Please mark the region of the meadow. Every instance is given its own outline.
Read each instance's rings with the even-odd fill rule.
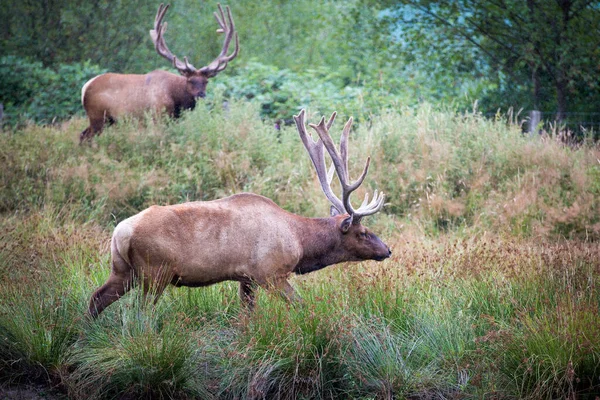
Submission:
[[[589,140],[569,146],[549,135],[530,137],[522,133],[518,118],[511,114],[486,119],[476,109],[460,113],[424,105],[389,110],[377,116],[358,115],[350,139],[350,173],[356,177],[368,154],[372,159],[370,172],[354,203],[377,187],[388,195],[382,212],[363,221],[393,249],[393,256],[384,262],[346,263],[294,278],[291,283],[305,300],[302,304],[288,304],[272,293],[259,289],[256,308],[250,315],[240,308],[235,282],[201,288],[169,288],[155,307],[145,305],[136,289],[110,307],[93,323],[84,318],[91,293],[104,282],[110,270],[109,245],[112,229],[120,221],[151,205],[213,199],[244,191],[266,195],[288,211],[307,216],[327,216],[329,206],[293,125],[276,130],[272,121],[262,119],[255,105],[231,100],[225,109],[217,95],[177,121],[124,121],[109,128],[89,145],[78,146],[78,135],[88,122],[79,116],[52,126],[29,125],[0,132],[0,383],[5,387],[35,386],[52,390],[54,398],[85,399],[318,399],[322,398],[403,399],[479,398],[494,399],[594,399],[600,392],[600,147]],[[348,115],[339,115],[331,134],[337,139]],[[308,121],[315,122],[321,117],[309,111]]]

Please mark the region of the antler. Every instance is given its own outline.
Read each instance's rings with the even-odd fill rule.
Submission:
[[[383,192],[378,194],[376,190],[370,203],[368,192],[361,206],[356,211],[352,206],[349,198],[351,193],[357,189],[365,179],[370,163],[370,157],[368,157],[362,173],[354,183],[349,184],[348,165],[348,138],[353,120],[351,117],[344,127],[340,143],[340,151],[338,152],[328,131],[333,123],[337,114],[335,111],[326,124],[323,117],[318,125],[308,124],[318,133],[319,139],[315,142],[306,131],[304,122],[305,110],[303,109],[298,116],[294,116],[297,128],[303,143],[308,152],[316,171],[324,193],[335,208],[341,213],[347,213],[358,222],[362,217],[374,214],[383,207],[385,197]],[[334,168],[342,187],[342,200],[335,196],[330,186]],[[326,173],[325,161],[323,147],[325,147],[333,162],[332,168]]]
[[[229,22],[229,27],[226,22],[222,7],[218,3],[219,16],[215,11],[214,16],[220,27],[217,31],[219,33],[225,33],[225,38],[221,52],[218,57],[207,66],[203,67],[199,70],[207,77],[213,77],[226,68],[228,62],[235,58],[239,51],[239,41],[238,34],[235,30],[234,22],[230,10],[229,6],[226,6],[227,18]],[[227,56],[227,54],[231,40],[235,34],[235,50],[231,55]]]
[[[158,9],[154,24],[154,29],[150,30],[150,35],[155,46],[156,51],[162,56],[172,62],[174,68],[176,68],[181,74],[186,75],[192,74],[198,70],[195,67],[189,63],[187,57],[185,57],[183,62],[177,59],[177,58],[168,48],[164,39],[164,34],[167,29],[167,22],[162,22],[170,5],[161,3]]]
[[[226,68],[228,62],[235,58],[239,51],[239,40],[230,10],[228,6],[226,6],[228,25],[223,10],[220,4],[218,4],[219,15],[215,11],[214,15],[220,28],[217,29],[217,33],[225,33],[225,38],[221,52],[218,57],[208,65],[198,70],[188,62],[188,58],[184,57],[182,63],[168,48],[164,39],[164,34],[167,29],[167,23],[163,21],[169,6],[161,3],[158,9],[154,24],[154,29],[150,30],[150,34],[156,50],[158,54],[171,61],[174,67],[183,75],[190,75],[198,71],[208,78],[213,77]],[[235,50],[231,55],[227,56],[227,54],[231,40],[235,34]]]
[[[302,141],[316,170],[323,192],[336,210],[340,213],[346,213],[343,203],[341,201],[333,192],[330,185],[333,175],[333,169],[330,169],[329,175],[326,171],[323,142],[320,138],[315,142],[310,134],[306,131],[304,118],[306,110],[302,109],[299,115],[294,117],[297,128]],[[329,128],[331,125],[329,122],[328,124]],[[331,124],[334,120],[330,120]]]

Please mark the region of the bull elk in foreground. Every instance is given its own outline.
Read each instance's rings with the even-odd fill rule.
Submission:
[[[355,210],[350,201],[350,194],[360,186],[368,172],[369,158],[359,179],[353,183],[348,182],[348,140],[352,119],[344,127],[338,152],[328,132],[335,118],[335,112],[326,125],[323,118],[318,125],[310,124],[320,137],[316,142],[306,133],[303,110],[294,117],[299,134],[316,170],[323,191],[331,204],[331,216],[327,218],[306,218],[285,211],[269,199],[255,194],[245,193],[207,202],[191,202],[168,206],[152,206],[118,224],[114,231],[111,243],[112,271],[106,283],[92,295],[89,306],[89,315],[93,318],[137,284],[142,284],[145,296],[151,291],[156,301],[167,285],[198,287],[229,280],[240,281],[239,293],[243,304],[251,308],[254,302],[254,285],[275,288],[289,301],[299,298],[287,280],[292,273],[302,274],[318,270],[330,265],[346,261],[383,260],[391,256],[391,249],[361,223],[361,218],[379,212],[384,203],[384,194],[375,192],[370,203],[367,194],[361,206]],[[330,185],[334,169],[342,187],[342,200],[334,194]],[[324,147],[334,161],[328,174],[325,166]]]
[[[209,64],[199,69],[190,64],[185,56],[181,62],[168,48],[163,37],[168,25],[162,22],[170,5],[160,4],[153,29],[149,31],[157,53],[170,61],[182,76],[158,69],[145,75],[107,73],[91,78],[82,88],[82,103],[91,124],[80,135],[80,143],[101,133],[105,123],[111,123],[123,115],[141,116],[148,111],[158,113],[167,112],[171,117],[178,118],[182,110],[194,109],[197,99],[205,97],[208,80],[224,70],[229,62],[236,57],[239,51],[239,41],[230,9],[226,7],[226,18],[220,3],[214,15],[220,28],[216,31],[225,35],[221,53]],[[235,35],[235,49],[232,54],[227,55],[231,41]]]

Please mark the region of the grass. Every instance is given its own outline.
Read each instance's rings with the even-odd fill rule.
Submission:
[[[326,216],[327,204],[292,126],[278,131],[249,104],[231,103],[228,111],[206,104],[178,121],[126,121],[110,128],[90,146],[77,146],[77,136],[86,122],[76,118],[58,127],[32,126],[0,136],[0,158],[4,165],[0,177],[0,383],[11,386],[32,382],[56,388],[70,398],[226,398],[499,398],[593,398],[600,393],[600,290],[600,217],[598,211],[600,179],[599,148],[589,143],[573,149],[551,139],[524,138],[514,125],[484,119],[475,112],[459,116],[425,106],[388,113],[370,122],[358,120],[350,144],[350,166],[355,175],[368,153],[373,162],[365,187],[384,189],[390,202],[383,212],[365,222],[394,249],[392,258],[382,263],[347,263],[292,279],[292,283],[305,300],[302,305],[289,305],[274,294],[259,290],[255,312],[249,315],[240,310],[236,283],[225,283],[197,289],[169,288],[154,308],[143,303],[137,289],[110,307],[94,323],[83,318],[91,294],[106,278],[109,271],[108,243],[115,223],[150,205],[216,198],[245,190],[266,195],[288,210],[307,216]]]

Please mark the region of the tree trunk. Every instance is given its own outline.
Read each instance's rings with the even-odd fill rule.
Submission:
[[[556,122],[563,122],[567,111],[567,90],[568,82],[567,69],[568,61],[566,60],[569,56],[562,47],[563,39],[567,38],[567,34],[570,20],[570,11],[573,4],[571,0],[559,0],[558,3],[562,13],[562,21],[557,25],[556,40],[557,50],[560,52],[557,54],[556,65],[555,82],[557,105],[557,109]]]
[[[534,66],[532,66],[532,72],[533,94],[533,109],[538,110],[540,110],[540,89],[541,91],[538,73],[538,67]]]
[[[556,119],[557,122],[561,122],[564,120],[567,110],[567,80],[561,75],[556,81],[557,110]],[[558,72],[563,75],[562,71]]]

